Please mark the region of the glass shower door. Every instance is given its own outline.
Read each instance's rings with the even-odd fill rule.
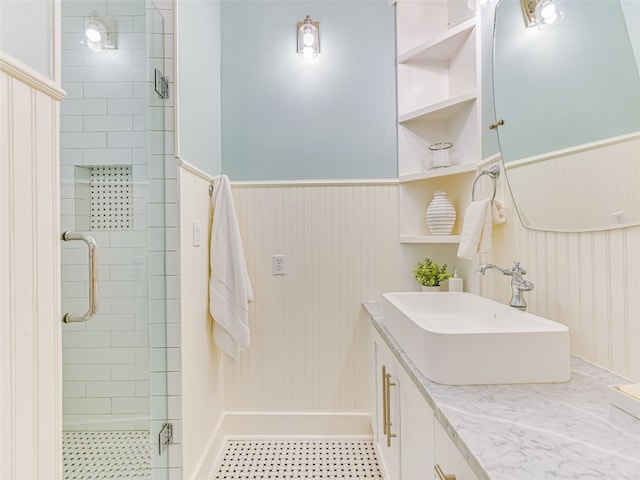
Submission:
[[[158,435],[166,416],[166,357],[162,353],[166,344],[165,298],[164,181],[159,165],[164,165],[164,103],[155,90],[155,68],[163,69],[163,15],[147,0],[116,1],[62,0],[62,85],[68,95],[61,105],[61,229],[72,232],[71,238],[92,237],[96,246],[97,292],[91,288],[88,246],[84,241],[65,241],[62,245],[62,314],[80,315],[76,321],[63,324],[63,446],[64,479],[109,478],[151,478],[167,464],[167,453],[158,449]],[[81,314],[91,311],[89,296],[99,300],[96,315],[86,322]],[[88,26],[100,30],[101,40],[84,33]]]

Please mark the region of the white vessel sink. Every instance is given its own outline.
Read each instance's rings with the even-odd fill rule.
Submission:
[[[434,382],[453,385],[567,382],[570,378],[569,330],[566,326],[530,313],[524,312],[480,296],[468,293],[440,292],[401,292],[383,294],[383,313],[385,326],[423,375]]]

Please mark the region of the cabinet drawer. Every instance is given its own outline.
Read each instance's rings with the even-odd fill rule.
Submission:
[[[434,435],[435,451],[434,453],[435,465],[439,465],[444,474],[451,475],[455,475],[455,480],[478,480],[478,478],[472,470],[460,452],[438,421],[434,421]],[[434,479],[439,480],[437,475],[434,471]]]

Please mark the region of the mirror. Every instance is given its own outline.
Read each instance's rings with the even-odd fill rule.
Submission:
[[[640,41],[630,25],[640,25],[640,2],[629,0],[553,0],[564,13],[562,20],[551,26],[527,28],[520,0],[501,0],[496,7],[494,30],[494,97],[496,118],[505,121],[498,128],[498,140],[507,178],[522,224],[528,228],[550,231],[593,231],[640,224],[640,99]],[[636,35],[635,42],[628,32]]]

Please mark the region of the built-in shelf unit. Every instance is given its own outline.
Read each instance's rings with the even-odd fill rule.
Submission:
[[[398,116],[398,153],[400,192],[400,240],[403,251],[402,257],[403,281],[407,289],[418,289],[412,273],[418,260],[428,256],[437,263],[447,263],[451,269],[456,268],[465,278],[465,290],[477,292],[478,282],[471,262],[458,259],[456,255],[465,211],[471,200],[471,191],[481,157],[480,112],[480,41],[478,15],[467,0],[397,0],[394,4],[396,9]],[[450,200],[456,209],[457,218],[452,235],[431,235],[425,219],[426,209],[436,190],[446,190]],[[441,142],[451,142],[455,165],[429,170],[429,146]]]

